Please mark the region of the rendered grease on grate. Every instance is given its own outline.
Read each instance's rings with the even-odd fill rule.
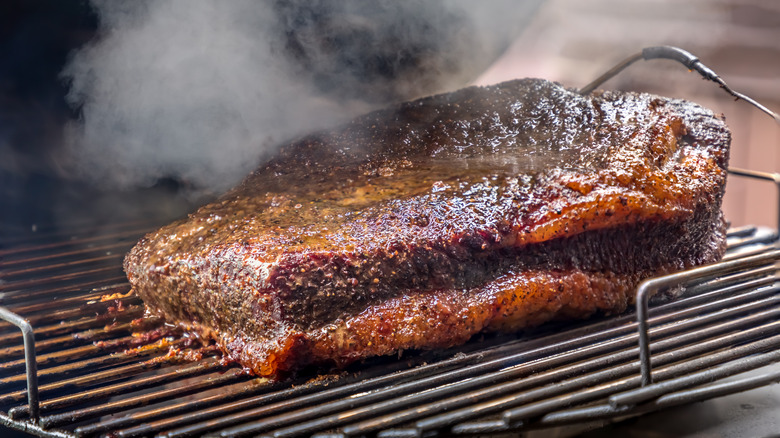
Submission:
[[[283,377],[307,365],[342,367],[365,358],[410,349],[439,349],[457,345],[482,332],[512,332],[553,320],[578,319],[624,311],[641,279],[719,260],[725,250],[725,227],[721,210],[731,134],[721,118],[694,103],[639,93],[598,91],[586,96],[545,80],[522,79],[487,87],[473,87],[409,102],[362,116],[343,126],[293,141],[228,193],[184,219],[145,236],[124,260],[131,285],[152,313],[212,340],[230,357],[261,376]]]

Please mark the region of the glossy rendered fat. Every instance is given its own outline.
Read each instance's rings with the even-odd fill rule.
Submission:
[[[272,375],[313,362],[346,363],[375,354],[388,354],[400,348],[435,348],[454,345],[483,330],[513,330],[558,316],[583,317],[598,311],[621,311],[641,278],[716,260],[722,255],[725,240],[720,209],[730,137],[723,121],[693,103],[643,94],[606,92],[584,97],[547,81],[526,79],[430,97],[366,115],[338,129],[315,134],[286,145],[275,159],[255,171],[240,186],[186,218],[145,237],[129,254],[124,265],[134,288],[152,311],[215,338],[225,351],[262,375]]]

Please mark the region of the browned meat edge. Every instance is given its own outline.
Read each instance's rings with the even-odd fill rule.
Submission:
[[[288,146],[280,157],[254,173],[241,186],[189,217],[145,237],[128,255],[125,265],[130,281],[152,311],[216,339],[227,352],[262,375],[273,375],[314,361],[340,364],[402,348],[436,348],[461,342],[482,329],[515,329],[559,315],[582,318],[598,310],[620,312],[640,278],[716,260],[722,255],[725,240],[720,209],[730,137],[724,122],[695,104],[634,93],[610,93],[584,98],[545,81],[523,80],[424,99],[360,118],[340,131],[312,136]],[[441,156],[466,160],[482,154],[524,154],[524,146],[541,141],[553,156],[576,143],[579,155],[551,162],[542,170],[512,173],[500,168],[489,181],[439,165]],[[512,131],[516,135],[492,146],[489,135]],[[356,195],[352,191],[376,190],[377,195]],[[430,311],[442,303],[451,311]],[[385,336],[387,329],[407,336]],[[593,297],[588,305],[581,305],[583,297]]]

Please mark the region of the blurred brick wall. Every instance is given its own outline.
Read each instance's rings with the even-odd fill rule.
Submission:
[[[503,57],[478,79],[478,84],[489,84],[520,77],[540,77],[560,82],[569,87],[581,87],[597,77],[617,62],[647,46],[674,45],[692,52],[717,73],[733,88],[752,97],[775,111],[780,111],[780,1],[752,0],[647,0],[639,1],[597,0],[585,2],[574,0],[547,0],[529,26]],[[618,76],[604,84],[602,88],[642,91],[691,100],[724,114],[733,134],[731,166],[780,173],[780,127],[771,118],[744,102],[736,101],[712,83],[704,80],[674,61],[657,60],[636,63]],[[751,181],[732,176],[728,182],[724,208],[727,218],[734,225],[754,224],[775,226],[778,213],[778,197],[772,183]]]

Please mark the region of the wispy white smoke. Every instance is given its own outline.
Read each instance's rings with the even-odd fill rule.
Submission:
[[[492,4],[493,13],[467,14],[464,7],[468,2],[409,1],[405,2],[287,2],[239,0],[227,1],[184,0],[119,2],[93,1],[102,22],[98,39],[75,54],[62,74],[70,83],[69,103],[81,109],[81,120],[68,126],[63,162],[68,171],[105,186],[125,188],[151,185],[161,178],[174,178],[197,190],[207,190],[216,193],[227,189],[269,156],[282,141],[313,130],[330,126],[374,107],[398,100],[462,85],[504,48],[510,34],[523,28],[517,21],[510,23],[508,17],[528,15],[528,7],[519,11],[514,2],[503,1]],[[504,26],[500,32],[476,31],[477,26]]]

